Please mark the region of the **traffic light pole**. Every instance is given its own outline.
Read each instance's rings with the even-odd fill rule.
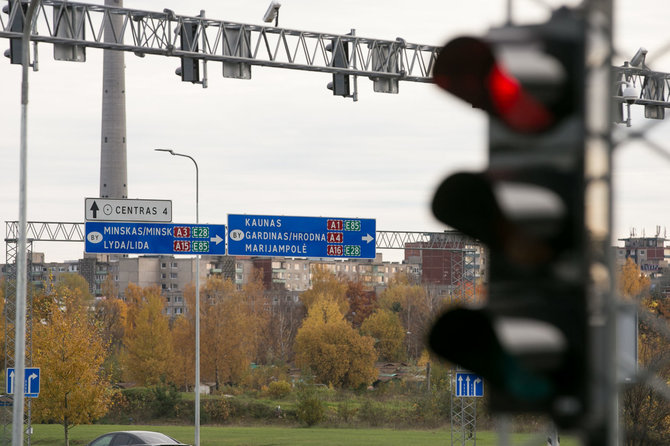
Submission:
[[[589,305],[591,309],[589,331],[590,351],[597,355],[591,362],[590,379],[592,416],[591,427],[587,432],[587,445],[592,446],[617,446],[621,444],[619,416],[619,388],[617,376],[617,301],[614,291],[616,287],[613,259],[609,252],[612,229],[612,205],[613,201],[612,182],[612,154],[613,150],[612,133],[613,112],[611,91],[612,79],[612,56],[614,52],[612,35],[613,21],[613,0],[588,0],[585,5],[589,27],[587,34],[586,77],[586,100],[585,185],[586,228],[591,238],[589,266],[590,286]]]

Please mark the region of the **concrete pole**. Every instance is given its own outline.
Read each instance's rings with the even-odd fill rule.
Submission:
[[[125,76],[124,51],[103,50],[103,86],[102,109],[101,142],[100,193],[100,197],[107,198],[128,198],[127,180],[126,118],[125,101]],[[121,29],[123,16],[115,14],[110,16],[110,20],[105,24],[104,37],[104,42],[113,42],[115,38],[111,28],[115,30],[117,36]],[[123,0],[105,0],[105,6],[123,8]]]

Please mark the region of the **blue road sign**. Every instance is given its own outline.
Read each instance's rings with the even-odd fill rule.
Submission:
[[[185,254],[218,255],[225,255],[225,225],[154,223],[90,222],[86,222],[85,227],[86,236],[85,245],[85,252],[90,253],[150,254],[164,254],[168,255]]]
[[[456,373],[455,381],[456,391],[456,397],[484,397],[484,390],[483,379],[479,375],[472,373]]]
[[[375,258],[376,223],[375,219],[281,216],[249,215],[232,214],[228,215],[228,255],[303,257],[311,257],[326,258],[330,257],[349,258]]]
[[[26,397],[35,398],[39,396],[40,388],[40,368],[31,367],[27,367],[23,370],[25,371],[24,382],[24,396]],[[6,394],[14,394],[15,386],[15,368],[8,368],[6,372]]]

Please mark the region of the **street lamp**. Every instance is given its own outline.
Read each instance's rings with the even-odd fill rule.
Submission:
[[[200,282],[200,255],[196,253],[196,267],[195,290],[195,437],[194,446],[200,446],[200,394],[199,390],[200,386]],[[196,176],[196,224],[199,224],[199,172],[198,165],[194,158],[188,155],[175,152],[170,149],[155,149],[155,151],[166,152],[174,156],[178,156],[187,158],[191,160],[195,166]]]

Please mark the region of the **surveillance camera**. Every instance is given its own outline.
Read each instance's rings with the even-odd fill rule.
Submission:
[[[623,90],[622,95],[624,99],[628,104],[632,104],[633,103],[638,99],[639,99],[639,92],[637,88],[631,85],[627,85]]]
[[[164,7],[163,12],[167,15],[167,19],[171,21],[176,21],[176,15],[174,11],[170,9]]]
[[[640,67],[644,66],[645,58],[648,52],[646,48],[642,47],[640,47],[637,51],[633,57],[630,62],[630,65],[634,67]]]
[[[263,17],[263,21],[269,23],[270,23],[275,20],[276,17],[281,6],[281,5],[282,4],[275,0],[272,0],[272,1],[269,6]]]

